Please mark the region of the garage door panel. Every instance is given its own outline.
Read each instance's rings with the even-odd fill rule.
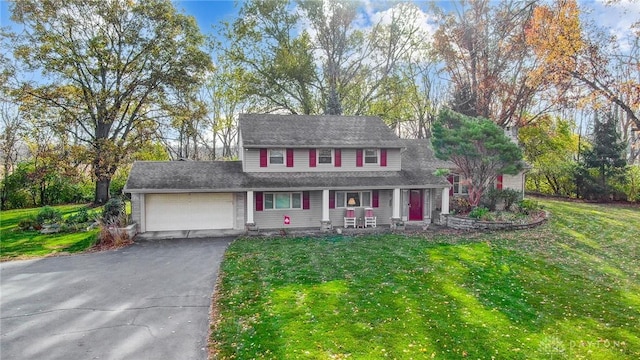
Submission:
[[[191,230],[218,229],[232,229],[234,224],[233,194],[225,193],[186,193],[184,194],[149,194],[145,196],[146,231]]]

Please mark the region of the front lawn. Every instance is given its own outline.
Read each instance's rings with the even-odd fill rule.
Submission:
[[[32,209],[24,209],[4,211],[0,212],[0,260],[21,259],[26,258],[37,257],[64,252],[74,252],[83,251],[94,244],[99,230],[97,229],[85,232],[68,233],[42,234],[38,230],[24,231],[18,230],[17,225],[21,220],[31,217],[35,217],[42,208],[34,208]],[[65,217],[73,214],[79,211],[85,205],[65,205],[55,207]]]
[[[416,359],[492,359],[635,359],[640,357],[640,209],[551,201],[542,203],[552,214],[550,222],[536,229],[516,232],[472,233],[452,232],[422,236],[389,235],[383,236],[280,239],[240,239],[230,245],[222,265],[211,340],[215,358],[233,359],[375,359],[379,358]]]

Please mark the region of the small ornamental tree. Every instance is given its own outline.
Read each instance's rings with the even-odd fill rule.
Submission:
[[[489,184],[493,182],[499,174],[509,174],[514,175],[523,169],[522,153],[519,147],[505,135],[504,131],[497,125],[488,119],[469,117],[444,108],[439,114],[438,118],[433,127],[432,143],[436,157],[442,160],[450,161],[459,169],[460,173],[467,181],[469,201],[472,206],[478,206],[483,193]]]

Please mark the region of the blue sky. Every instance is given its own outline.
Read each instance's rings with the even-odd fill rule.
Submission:
[[[222,20],[232,20],[237,14],[237,8],[234,7],[235,2],[228,0],[189,0],[185,1],[173,1],[178,10],[183,10],[187,14],[195,17],[203,33],[210,33],[212,25]],[[11,24],[9,9],[9,2],[5,0],[0,0],[0,25],[4,27]]]
[[[603,4],[607,0],[579,0],[583,9],[590,11],[584,15],[588,17],[598,25],[608,27],[610,32],[619,35],[627,32],[631,23],[640,20],[640,0],[621,0],[614,6],[604,6]],[[237,16],[240,0],[236,1],[228,0],[173,0],[177,10],[183,10],[187,14],[195,17],[203,33],[208,34],[212,32],[212,25],[216,24],[223,20],[231,21]],[[0,26],[6,26],[11,25],[8,0],[0,0]],[[363,0],[367,5],[384,3],[386,1],[371,0]],[[428,1],[424,0],[415,0],[421,8],[426,9]],[[441,0],[439,5],[446,8],[449,1]],[[372,11],[383,10],[379,8]],[[387,7],[390,2],[387,1]]]
[[[239,5],[235,6],[236,1],[222,0],[188,0],[186,1],[174,1],[175,7],[179,10],[183,10],[187,14],[194,16],[203,33],[210,33],[213,25],[218,23],[221,21],[231,21],[237,16]]]

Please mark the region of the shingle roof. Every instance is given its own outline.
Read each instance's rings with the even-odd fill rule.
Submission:
[[[233,191],[245,189],[245,178],[242,171],[242,163],[238,161],[135,161],[132,167],[125,188],[126,192],[146,192],[146,190],[154,190],[151,192],[165,192],[190,190],[197,191]]]
[[[125,192],[182,192],[186,191],[201,192],[210,191],[215,192],[257,190],[255,191],[293,189],[301,190],[326,189],[388,188],[395,187],[445,187],[450,185],[444,177],[434,175],[435,169],[447,167],[447,163],[434,159],[428,140],[401,140],[405,147],[402,154],[402,171],[332,172],[309,172],[243,173],[241,161],[226,162],[214,161],[167,161],[163,162],[139,161],[134,163],[125,188]]]
[[[319,116],[303,115],[246,114],[242,114],[239,118],[239,127],[244,147],[271,147],[275,146],[284,147],[339,147],[346,148],[377,147],[398,148],[402,147],[402,142],[386,124],[379,117],[349,116],[335,116],[323,115]]]
[[[402,156],[402,168],[414,171],[423,171],[426,169],[430,171],[438,169],[449,169],[456,166],[451,162],[442,160],[436,158],[429,139],[404,139],[403,142],[405,149]]]

